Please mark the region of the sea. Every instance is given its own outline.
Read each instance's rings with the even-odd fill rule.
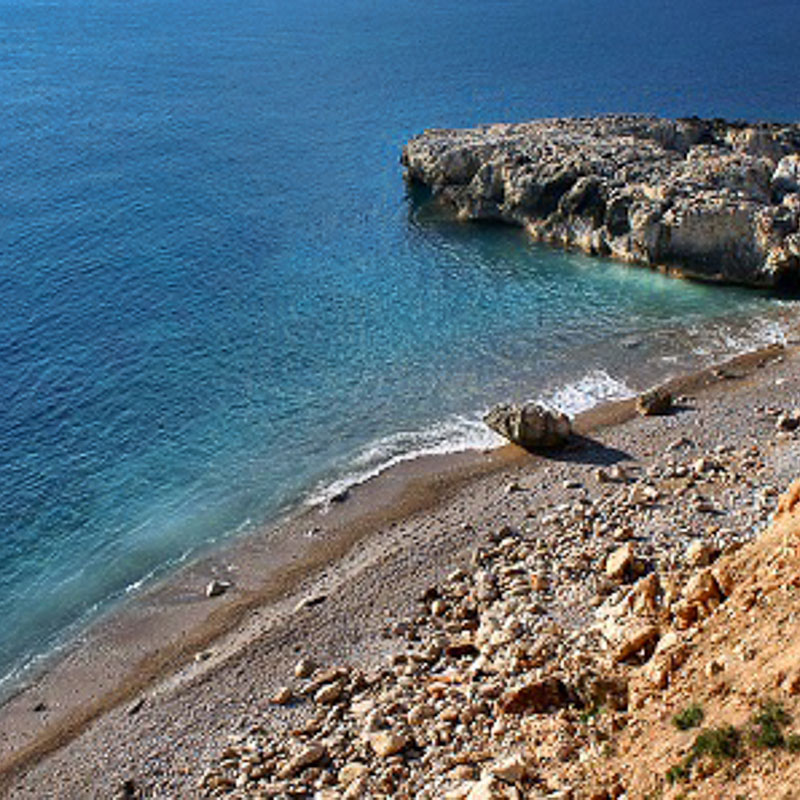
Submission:
[[[498,441],[481,423],[481,414],[496,401],[544,399],[572,413],[609,399],[628,396],[672,374],[784,337],[797,300],[762,292],[697,284],[533,244],[517,229],[457,222],[409,193],[398,161],[404,141],[427,128],[614,112],[787,121],[800,120],[800,5],[794,0],[494,0],[0,0],[0,688],[6,691],[95,617],[206,549],[262,529],[397,462],[422,454],[494,446]]]

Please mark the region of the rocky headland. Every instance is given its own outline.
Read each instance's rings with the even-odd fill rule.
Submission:
[[[401,156],[408,181],[430,188],[435,199],[451,206],[462,219],[502,221],[523,227],[537,240],[697,279],[762,287],[797,287],[800,281],[800,124],[740,123],[693,118],[673,120],[639,116],[605,116],[585,119],[548,119],[519,124],[496,124],[465,130],[431,129],[408,141]]]

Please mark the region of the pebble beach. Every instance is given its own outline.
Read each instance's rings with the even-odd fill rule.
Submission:
[[[549,456],[531,455],[514,447],[404,464],[351,491],[345,500],[292,521],[308,545],[285,555],[282,571],[260,559],[258,538],[212,556],[130,604],[134,608],[100,624],[72,652],[0,709],[2,796],[18,798],[199,797],[586,797],[585,767],[610,733],[587,733],[568,721],[602,702],[615,710],[602,724],[623,727],[635,699],[622,689],[652,653],[656,634],[638,631],[634,641],[614,639],[611,611],[631,586],[656,573],[669,575],[676,604],[694,566],[751,540],[768,522],[780,494],[797,474],[798,461],[794,412],[800,405],[797,346],[792,341],[669,383],[677,404],[667,416],[639,417],[631,400],[609,404],[578,417],[573,445]],[[215,575],[226,590],[215,598],[205,594]],[[521,748],[534,742],[536,755],[522,763]],[[161,629],[144,624],[170,619]]]

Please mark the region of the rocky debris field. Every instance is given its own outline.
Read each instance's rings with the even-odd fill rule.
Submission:
[[[497,220],[523,226],[537,240],[701,279],[757,286],[799,286],[800,274],[800,124],[731,123],[721,120],[683,119],[675,120],[633,116],[610,116],[585,119],[550,119],[518,124],[494,124],[470,130],[432,129],[408,141],[401,157],[409,182],[429,187],[435,198],[451,207],[464,219]]]
[[[763,767],[755,755],[734,775],[714,757],[686,758],[694,731],[670,731],[670,720],[681,704],[733,689],[708,688],[759,657],[751,642],[761,621],[753,609],[768,608],[773,594],[800,609],[792,588],[800,585],[797,551],[793,549],[791,581],[772,573],[768,589],[755,582],[750,565],[772,541],[769,534],[753,539],[767,524],[784,487],[775,483],[775,453],[796,453],[798,411],[763,405],[748,410],[759,436],[710,448],[698,445],[688,430],[642,464],[597,467],[561,482],[559,497],[546,505],[532,504],[516,524],[494,528],[474,547],[469,568],[459,568],[418,594],[416,612],[388,626],[383,635],[403,641],[383,666],[316,662],[303,656],[270,701],[294,719],[289,732],[253,718],[249,729],[235,734],[197,778],[201,796],[239,798],[425,798],[468,799],[661,797],[718,781],[721,793],[692,796],[737,797],[732,787]],[[769,691],[795,696],[800,685],[795,665],[769,684]],[[532,487],[521,480],[505,485],[507,503],[524,509]],[[713,659],[706,656],[711,629],[718,645]],[[748,689],[744,694],[754,708],[760,700],[759,690]],[[736,620],[746,620],[741,640],[733,634]]]

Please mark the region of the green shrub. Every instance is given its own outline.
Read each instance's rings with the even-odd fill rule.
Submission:
[[[702,706],[696,703],[693,703],[673,717],[673,724],[680,730],[687,730],[698,726],[704,720],[704,712]]]
[[[792,753],[796,753],[800,752],[800,735],[796,734],[791,734],[786,737],[785,746],[788,751]]]
[[[751,723],[754,727],[752,734],[753,740],[757,747],[772,749],[783,747],[786,743],[782,729],[791,722],[791,718],[780,703],[771,700],[767,700],[761,704],[759,711],[751,717]]]
[[[669,768],[666,774],[666,778],[669,784],[673,785],[678,782],[684,782],[688,777],[688,772],[684,764],[676,764]]]
[[[692,756],[696,759],[707,755],[717,760],[736,758],[740,753],[740,733],[732,724],[724,727],[707,729],[698,734],[692,748]]]

